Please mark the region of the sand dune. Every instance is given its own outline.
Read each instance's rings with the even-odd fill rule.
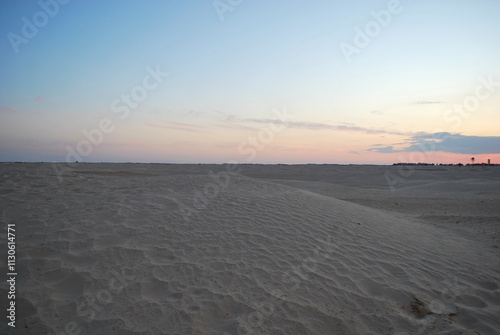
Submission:
[[[381,205],[355,203],[378,198],[381,203],[390,199],[425,199],[424,194],[434,188],[438,199],[442,192],[454,192],[456,202],[474,196],[451,183],[440,184],[434,177],[420,189],[414,184],[390,193],[374,176],[380,176],[378,168],[365,167],[365,173],[352,167],[361,178],[372,175],[372,184],[365,183],[364,191],[349,166],[334,172],[327,165],[321,174],[304,166],[295,168],[294,176],[276,172],[279,167],[247,166],[238,174],[225,174],[223,166],[194,166],[123,164],[79,164],[59,182],[50,164],[0,164],[1,219],[4,223],[15,222],[18,228],[18,319],[15,334],[68,334],[78,331],[82,334],[456,334],[500,334],[500,257],[496,240],[485,238],[482,244],[477,233],[473,238],[454,230],[416,215],[417,209],[394,211]],[[498,198],[498,191],[480,185],[485,179],[477,175],[467,183],[491,193],[485,196]],[[6,296],[8,287],[2,283],[0,294]],[[490,217],[498,217],[498,210],[487,212]],[[15,333],[3,324],[2,333]],[[316,175],[317,181],[307,179]]]

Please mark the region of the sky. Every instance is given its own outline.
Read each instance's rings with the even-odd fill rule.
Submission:
[[[0,1],[0,161],[214,163],[289,163],[390,164],[397,162],[458,163],[500,161],[500,1],[494,0],[359,0],[355,1],[317,0],[184,0],[102,1],[61,0],[17,1]]]

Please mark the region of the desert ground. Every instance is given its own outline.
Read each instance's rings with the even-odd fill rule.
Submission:
[[[4,314],[0,330],[1,334],[220,334],[500,334],[500,166],[410,166],[304,165],[209,165],[80,163],[76,164],[28,163],[0,163],[0,209],[2,224],[1,272],[7,278],[7,225],[15,223],[16,278],[15,293],[15,329],[7,324],[9,284],[2,279],[0,293]]]

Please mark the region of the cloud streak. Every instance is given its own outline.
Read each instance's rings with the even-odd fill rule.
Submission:
[[[286,123],[287,128],[291,128],[311,130],[327,130],[334,131],[355,132],[359,132],[367,134],[385,134],[405,136],[409,136],[413,135],[412,133],[395,131],[394,130],[380,129],[350,125],[341,124],[335,125],[324,123],[301,121],[290,121]],[[243,121],[252,123],[265,124],[280,122],[279,121],[272,119],[245,119],[241,121]]]
[[[496,136],[470,136],[445,132],[440,132],[436,133],[422,133],[412,136],[406,143],[406,147],[399,149],[394,149],[394,145],[382,147],[373,147],[367,150],[375,152],[384,153],[411,152],[415,152],[419,151],[426,152],[434,152],[439,151],[460,154],[496,154],[500,153],[500,137]]]
[[[207,132],[206,127],[184,123],[176,122],[167,122],[157,123],[147,122],[143,122],[144,125],[149,127],[160,128],[176,130],[192,132]]]
[[[300,129],[316,131],[322,131],[355,132],[373,135],[386,135],[409,136],[414,136],[416,133],[408,132],[403,132],[389,129],[385,129],[357,126],[351,123],[343,123],[333,124],[317,122],[299,121],[288,121],[284,123],[277,119],[265,118],[259,119],[255,118],[239,119],[233,115],[223,114],[227,118],[211,126],[199,126],[188,123],[172,122],[173,121],[159,123],[145,122],[142,124],[151,127],[171,129],[184,131],[199,132],[208,131],[209,127],[214,127],[250,131],[258,130],[261,125],[275,124],[276,125],[285,124],[288,129]]]
[[[441,104],[444,102],[440,101],[416,101],[412,104],[417,105],[422,105],[437,104]]]

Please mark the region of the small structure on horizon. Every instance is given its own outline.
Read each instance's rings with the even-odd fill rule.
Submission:
[[[490,159],[488,159],[488,165],[491,165]]]

